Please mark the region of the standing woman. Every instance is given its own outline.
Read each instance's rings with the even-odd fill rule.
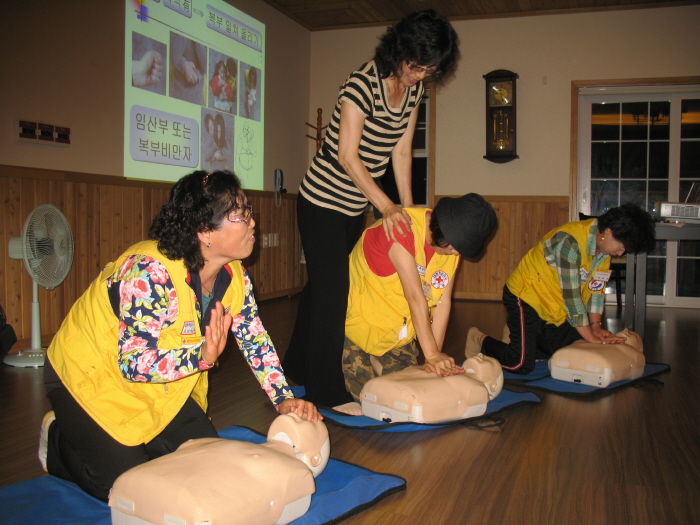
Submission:
[[[173,451],[189,439],[218,436],[207,414],[208,370],[215,365],[226,344],[229,329],[266,394],[281,414],[293,412],[314,422],[320,418],[313,404],[295,398],[288,386],[274,348],[258,316],[251,282],[240,260],[248,257],[253,250],[255,221],[237,177],[230,172],[194,172],[176,182],[168,202],[153,221],[150,231],[153,241],[143,241],[127,249],[116,261],[109,263],[72,308],[49,347],[45,369],[45,385],[53,410],[46,415],[42,426],[39,457],[45,469],[52,475],[74,482],[92,496],[106,501],[115,478],[130,468]]]
[[[297,207],[298,223],[307,266],[308,280],[301,298],[294,332],[284,360],[284,368],[291,379],[305,386],[307,399],[321,405],[333,407],[353,400],[345,389],[341,363],[349,281],[348,257],[362,230],[364,209],[369,201],[383,215],[383,228],[387,239],[395,240],[395,228],[401,236],[410,230],[411,219],[407,213],[391,201],[373,179],[382,176],[391,158],[402,207],[413,207],[411,186],[412,142],[420,104],[424,89],[422,81],[431,76],[440,81],[451,70],[457,57],[457,35],[449,22],[431,9],[409,15],[390,28],[381,38],[373,59],[351,74],[342,88],[321,149],[316,155],[300,187]]]

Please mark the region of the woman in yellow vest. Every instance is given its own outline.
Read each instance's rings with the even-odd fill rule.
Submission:
[[[53,410],[44,416],[38,457],[49,474],[77,483],[84,491],[104,501],[115,479],[127,469],[173,451],[188,439],[218,436],[207,414],[208,370],[216,364],[230,329],[259,382],[281,414],[294,412],[315,422],[320,417],[314,405],[294,397],[286,381],[275,350],[259,318],[250,280],[240,261],[253,252],[255,222],[237,177],[228,171],[196,172],[187,175],[174,185],[169,200],[152,223],[149,234],[153,240],[141,242],[127,249],[118,259],[107,266],[74,305],[50,345],[45,366],[45,385]]]
[[[418,364],[417,338],[425,359],[424,370],[442,376],[465,372],[451,357],[441,352],[449,317],[454,277],[461,256],[477,257],[496,225],[496,216],[492,207],[479,195],[472,193],[459,198],[442,198],[433,210],[422,208],[408,208],[404,210],[411,219],[411,230],[404,236],[396,235],[396,241],[386,239],[381,219],[366,230],[350,255],[350,288],[346,318],[343,369],[346,387],[356,401],[335,407],[339,411],[360,416],[359,396],[364,384],[376,375],[372,361],[388,374]]]
[[[547,233],[538,244],[525,255],[504,285],[503,300],[507,310],[507,327],[510,342],[503,342],[483,334],[475,327],[470,328],[467,336],[466,357],[479,353],[496,358],[507,371],[526,375],[534,369],[536,359],[548,358],[557,350],[581,339],[593,343],[624,343],[601,326],[604,307],[604,290],[610,275],[610,256],[622,256],[626,252],[637,253],[654,249],[655,229],[653,218],[634,204],[626,204],[609,210],[600,217],[566,224]]]

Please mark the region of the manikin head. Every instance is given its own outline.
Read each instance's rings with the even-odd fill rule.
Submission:
[[[476,356],[466,359],[463,364],[466,374],[484,384],[488,391],[489,400],[492,400],[498,396],[503,389],[504,378],[501,365],[497,360],[479,353]]]
[[[641,337],[635,332],[633,332],[628,329],[625,329],[614,336],[619,337],[626,339],[626,344],[638,351],[641,352],[643,351],[643,343]]]
[[[324,470],[330,455],[330,442],[327,429],[323,421],[313,422],[303,419],[295,413],[290,413],[285,415],[280,415],[273,421],[268,432],[268,441],[281,441],[293,447],[296,457],[307,465],[316,478]]]

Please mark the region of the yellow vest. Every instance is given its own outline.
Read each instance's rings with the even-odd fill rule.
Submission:
[[[558,232],[565,232],[573,236],[579,245],[581,254],[580,291],[583,302],[587,305],[593,293],[601,293],[601,290],[594,292],[589,288],[592,278],[596,274],[592,270],[593,257],[588,254],[588,235],[591,227],[598,219],[591,219],[583,221],[568,223],[547,233],[538,244],[525,255],[509,277],[506,284],[509,290],[515,295],[530,305],[545,322],[560,326],[567,319],[567,312],[559,279],[557,269],[552,267],[544,258],[544,243]],[[605,257],[595,271],[605,271],[609,269],[610,257]]]
[[[165,266],[174,285],[178,307],[178,316],[174,323],[161,332],[157,343],[161,352],[199,344],[203,339],[198,316],[194,291],[186,282],[188,271],[181,260],[172,261],[159,252],[155,241],[144,241],[131,247],[115,261],[108,264],[99,276],[73,306],[48,349],[48,358],[63,383],[80,405],[107,433],[124,445],[133,446],[152,441],[172,420],[191,395],[206,413],[207,405],[208,373],[200,372],[169,383],[147,383],[127,381],[120,372],[118,346],[119,319],[114,314],[109,298],[106,281],[129,256],[139,254],[155,258]],[[232,281],[221,302],[233,314],[239,312],[243,306],[245,287],[242,267],[239,260],[228,264],[232,274]]]
[[[363,247],[366,230],[350,255],[350,287],[345,329],[346,336],[366,352],[375,355],[380,355],[411,342],[417,337],[411,318],[409,305],[405,297],[398,273],[384,277],[378,276],[371,271],[365,258]],[[411,218],[414,237],[415,259],[428,305],[431,309],[438,304],[444,289],[454,276],[460,257],[453,255],[442,255],[435,253],[426,269],[425,242],[426,213],[430,211],[424,208],[409,208],[405,209]],[[369,228],[381,228],[381,219]],[[405,334],[400,334],[405,325]]]

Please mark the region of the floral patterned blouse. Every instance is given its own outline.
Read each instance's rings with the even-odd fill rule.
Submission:
[[[166,269],[158,260],[142,255],[135,255],[126,259],[119,269],[106,281],[109,287],[119,283],[119,367],[125,379],[135,382],[152,382],[163,383],[176,380],[212,367],[201,360],[201,347],[204,341],[197,345],[170,351],[159,350],[157,346],[160,332],[174,322],[178,315],[178,305],[174,286]],[[244,268],[245,294],[243,309],[237,315],[233,315],[231,329],[240,349],[260,384],[276,407],[285,399],[294,397],[283,373],[278,355],[259,317],[250,279]],[[198,297],[196,307],[200,323],[202,319],[202,309]]]

